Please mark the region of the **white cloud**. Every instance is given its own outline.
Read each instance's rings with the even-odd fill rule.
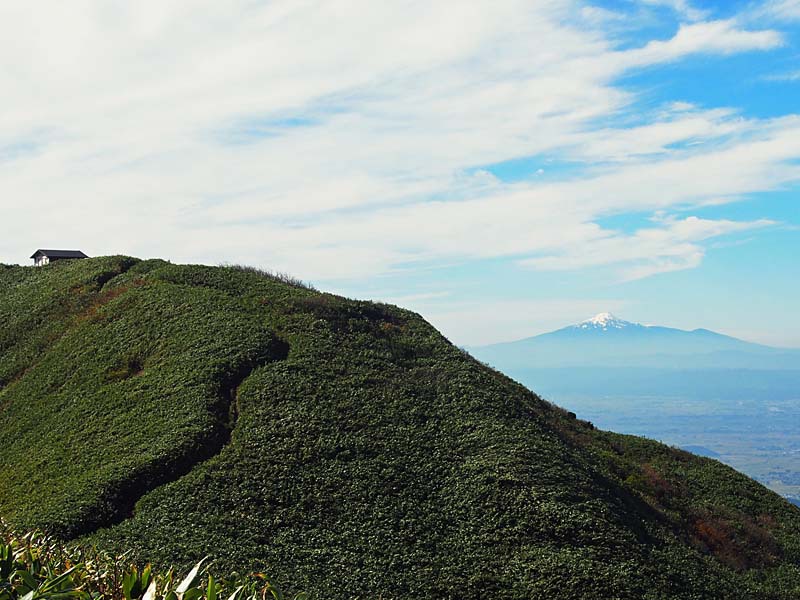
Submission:
[[[682,219],[669,218],[659,223],[660,227],[642,228],[631,235],[607,233],[604,237],[598,237],[571,248],[563,254],[522,260],[522,264],[538,269],[547,270],[575,269],[613,264],[626,265],[619,271],[623,280],[638,279],[660,273],[682,270],[699,266],[705,252],[699,242],[725,235],[776,225],[772,220],[761,220],[746,222],[701,219],[693,216]]]
[[[623,13],[592,5],[582,6],[579,13],[581,21],[594,26],[601,26],[609,24],[617,25],[626,19],[626,15]]]
[[[688,260],[689,251],[669,254],[668,243],[702,252],[702,239],[683,243],[670,237],[659,244],[605,230],[595,222],[604,216],[632,211],[672,210],[779,187],[800,177],[790,160],[800,156],[798,120],[748,121],[725,109],[704,110],[679,101],[657,114],[637,115],[633,93],[614,84],[626,72],[694,56],[770,49],[783,41],[775,30],[744,31],[732,21],[697,22],[681,26],[672,38],[620,51],[597,25],[614,17],[577,2],[506,0],[459,2],[277,1],[265,4],[242,0],[187,4],[172,1],[107,4],[85,0],[65,6],[42,2],[0,6],[0,95],[0,180],[3,184],[0,256],[8,261],[39,245],[82,247],[92,253],[122,252],[185,261],[258,263],[317,280],[375,275],[410,264],[490,258],[559,260],[568,250],[617,239],[642,246],[629,267],[665,269],[664,260]],[[529,183],[503,184],[484,169],[487,165],[535,154],[556,159]],[[635,125],[597,127],[596,123],[633,115],[641,117]],[[559,176],[558,161],[582,164],[580,172]],[[619,263],[612,252],[605,264]]]
[[[623,54],[624,61],[628,67],[643,66],[672,61],[695,54],[728,54],[751,50],[767,50],[783,44],[783,37],[779,32],[772,30],[742,30],[734,19],[728,20],[710,21],[681,25],[675,36],[666,41],[656,40],[650,42],[640,49],[631,50]]]
[[[663,155],[673,153],[673,145],[680,144],[686,145],[718,140],[747,130],[751,125],[730,111],[721,109],[710,111],[697,111],[690,105],[672,104],[665,116],[644,124],[624,129],[610,128],[590,131],[576,137],[576,144],[571,150],[571,156],[593,161],[625,161],[649,155]]]
[[[665,6],[671,8],[685,18],[694,21],[704,19],[708,14],[708,12],[693,7],[688,0],[641,0],[642,3],[646,5],[657,6]]]
[[[763,15],[789,21],[800,20],[800,0],[767,0],[758,12]]]
[[[776,81],[787,81],[791,82],[800,80],[800,70],[783,73],[768,75],[764,77],[765,80]]]

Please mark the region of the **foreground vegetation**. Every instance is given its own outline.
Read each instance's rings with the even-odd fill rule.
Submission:
[[[0,512],[15,528],[37,528],[119,553],[129,550],[132,560],[188,569],[209,554],[220,573],[264,571],[318,597],[405,598],[800,598],[800,511],[755,482],[718,463],[643,439],[601,432],[464,354],[416,314],[391,306],[343,299],[267,273],[234,267],[199,267],[111,256],[41,268],[0,267],[0,431],[7,443],[0,445]]]
[[[202,560],[182,578],[178,578],[172,569],[162,573],[155,572],[150,564],[140,568],[131,562],[126,554],[116,556],[90,548],[66,544],[49,538],[38,532],[30,532],[23,535],[16,533],[0,519],[0,600],[86,600],[98,598],[110,600],[214,600],[227,598],[227,600],[283,600],[284,596],[279,587],[269,582],[264,574],[256,574],[246,577],[236,575],[223,579],[216,579],[206,572],[206,561]],[[305,600],[306,595],[300,592],[292,600]]]

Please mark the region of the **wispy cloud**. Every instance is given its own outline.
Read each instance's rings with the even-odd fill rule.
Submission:
[[[657,6],[663,6],[671,8],[678,13],[681,17],[694,21],[703,19],[708,16],[708,12],[694,7],[689,0],[641,0],[642,3],[646,5]]]
[[[566,253],[522,260],[522,264],[544,270],[576,269],[611,264],[621,264],[620,277],[624,280],[634,280],[660,273],[682,270],[699,266],[705,252],[699,242],[722,236],[775,225],[774,221],[762,220],[747,222],[701,219],[693,216],[682,219],[667,218],[658,223],[658,227],[640,229],[631,235],[615,235],[611,232],[572,248]]]
[[[779,32],[772,30],[748,30],[740,28],[735,19],[728,20],[710,21],[681,25],[674,37],[665,41],[658,40],[649,42],[642,48],[626,52],[621,55],[627,66],[649,65],[676,60],[695,54],[709,53],[726,54],[751,50],[766,50],[780,46],[783,42],[783,37]]]
[[[787,82],[800,81],[800,70],[799,70],[782,73],[778,73],[764,76],[764,79],[770,81],[783,81]]]
[[[789,21],[800,20],[800,0],[768,0],[756,10],[757,14],[768,16],[779,19]]]

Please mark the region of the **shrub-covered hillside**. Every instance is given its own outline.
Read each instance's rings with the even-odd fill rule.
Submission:
[[[34,268],[0,267],[0,515],[18,528],[40,527],[49,532],[116,550],[132,548],[139,559],[188,567],[207,554],[216,557],[216,571],[265,571],[276,582],[289,582],[319,598],[800,598],[800,511],[758,484],[719,463],[637,438],[600,432],[461,352],[417,315],[395,307],[343,299],[248,270],[190,266],[112,256]]]

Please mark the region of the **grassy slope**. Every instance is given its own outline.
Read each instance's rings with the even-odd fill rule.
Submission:
[[[0,268],[0,431],[5,442],[0,447],[0,514],[19,526],[42,526],[66,536],[85,536],[111,547],[132,546],[140,556],[166,563],[190,563],[208,553],[218,558],[220,570],[263,569],[320,597],[707,598],[794,598],[800,596],[800,511],[759,485],[719,463],[636,438],[600,432],[463,354],[417,315],[397,308],[341,299],[231,268],[187,267],[115,257],[52,265],[46,269]]]

